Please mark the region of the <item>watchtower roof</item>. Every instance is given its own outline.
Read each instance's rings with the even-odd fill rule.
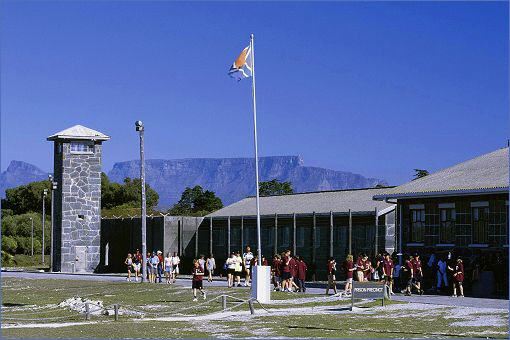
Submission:
[[[81,125],[76,125],[69,128],[56,133],[52,135],[47,138],[48,141],[63,140],[86,140],[101,141],[105,141],[110,139],[110,137],[100,132],[86,127]]]

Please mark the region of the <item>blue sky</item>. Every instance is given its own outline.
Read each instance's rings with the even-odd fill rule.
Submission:
[[[52,171],[52,145],[44,139],[50,134],[76,124],[81,124],[112,135],[104,150],[104,170],[110,170],[114,162],[138,158],[138,143],[133,121],[140,119],[146,124],[146,158],[252,157],[253,147],[250,81],[235,82],[226,75],[230,64],[249,41],[249,33],[255,33],[260,155],[302,155],[306,164],[353,172],[385,179],[391,184],[400,184],[412,178],[414,168],[436,170],[506,145],[508,134],[508,10],[506,2],[375,2],[274,3],[120,2],[37,2],[3,1],[1,7],[1,170],[13,159],[30,162],[48,171]]]

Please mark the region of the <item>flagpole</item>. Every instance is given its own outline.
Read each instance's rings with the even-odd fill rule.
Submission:
[[[255,76],[255,68],[254,41],[254,34],[250,34],[250,46],[252,62],[252,90],[253,112],[254,134],[255,167],[256,187],[256,203],[257,225],[257,243],[258,265],[261,266],[262,264],[261,238],[260,221],[260,213],[259,190],[259,177],[258,154],[257,127],[256,95]]]

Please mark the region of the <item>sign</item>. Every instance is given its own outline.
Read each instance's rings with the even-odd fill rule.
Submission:
[[[384,306],[385,290],[385,284],[378,282],[363,282],[353,281],[352,295],[351,302],[351,312],[354,303],[354,299],[382,299],[382,306]]]

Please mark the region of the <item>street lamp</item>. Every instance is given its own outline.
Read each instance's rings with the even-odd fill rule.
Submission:
[[[53,247],[54,239],[53,241],[54,233],[54,192],[57,188],[58,183],[54,181],[52,175],[48,175],[51,186],[51,223],[50,244],[50,270],[52,273],[53,269],[53,258],[54,254],[53,253]]]
[[[33,219],[34,218],[30,217],[31,225],[31,257],[35,256],[34,255],[34,224]]]
[[[45,251],[44,247],[45,237],[45,199],[47,195],[47,189],[44,189],[42,195],[42,262],[44,265],[45,259]]]
[[[142,121],[136,121],[135,124],[136,131],[138,131],[140,140],[140,169],[141,191],[141,212],[142,246],[142,273],[141,282],[145,282],[147,275],[147,262],[146,231],[146,206],[145,183],[145,173],[144,140],[144,127]]]

